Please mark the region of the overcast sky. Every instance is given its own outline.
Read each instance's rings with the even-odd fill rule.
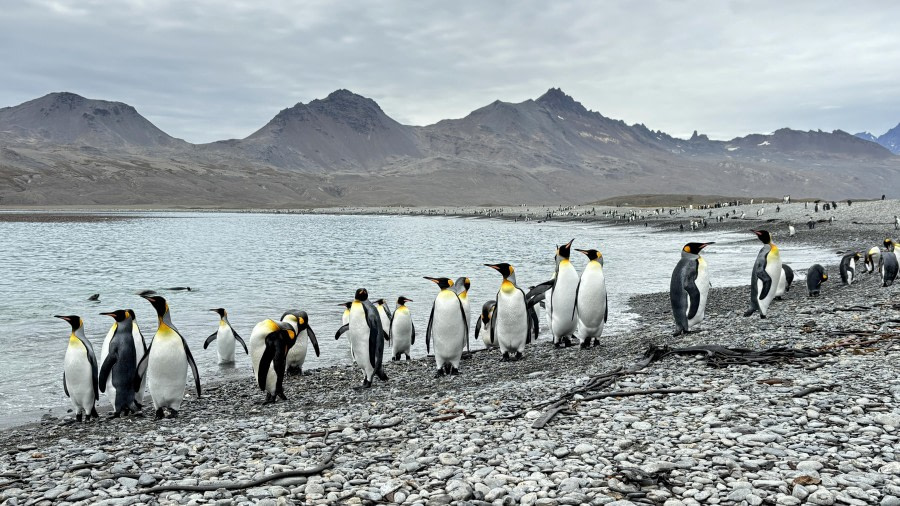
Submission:
[[[195,143],[247,136],[270,120],[279,110],[344,88],[376,100],[387,114],[402,123],[424,125],[446,118],[458,118],[497,99],[516,102],[538,97],[550,87],[560,87],[591,110],[687,138],[694,129],[720,139],[783,128],[884,132],[900,122],[900,2],[788,1],[534,1],[302,1],[125,0],[103,1],[30,0],[3,2],[0,15],[0,106],[12,106],[54,91],[71,91],[88,97],[129,103],[167,133]]]

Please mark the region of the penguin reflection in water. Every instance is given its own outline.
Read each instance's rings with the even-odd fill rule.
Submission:
[[[99,418],[95,405],[99,396],[98,379],[98,364],[91,343],[85,337],[82,317],[74,315],[64,316],[58,315],[54,317],[67,321],[71,326],[67,349],[64,360],[63,384],[65,393],[70,399],[76,414],[75,420],[81,422],[85,415],[89,418]]]
[[[368,298],[368,292],[364,287],[356,290],[354,301],[350,305],[348,323],[343,325],[336,333],[335,340],[339,339],[342,334],[346,333],[350,341],[352,358],[364,372],[363,388],[370,388],[376,375],[383,381],[387,381],[388,377],[384,372],[382,362],[385,338],[384,331],[377,309]]]
[[[766,318],[768,309],[775,296],[780,278],[783,274],[782,265],[779,250],[775,244],[771,242],[771,237],[769,232],[765,230],[752,230],[763,244],[757,256],[751,276],[750,295],[750,308],[743,314],[746,318],[758,311],[761,318]]]
[[[142,378],[146,376],[151,398],[156,409],[156,419],[166,418],[165,410],[169,411],[168,417],[176,417],[181,405],[186,387],[186,378],[188,367],[192,370],[198,399],[201,395],[201,387],[198,369],[186,341],[173,324],[166,299],[160,296],[143,296],[157,311],[158,321],[158,329],[151,341],[146,354],[138,365],[135,386],[139,386]]]
[[[437,284],[440,290],[433,304],[426,331],[426,349],[430,354],[432,337],[434,341],[434,352],[437,368],[436,378],[447,374],[455,375],[459,373],[459,367],[462,354],[468,340],[468,318],[463,304],[456,292],[450,288],[455,284],[451,279],[443,277],[439,278],[424,277]]]
[[[695,243],[687,243],[682,249],[681,258],[673,272],[670,285],[670,299],[676,326],[674,336],[691,332],[697,329],[704,317],[710,283],[707,265],[705,260],[700,254],[702,250],[713,243]]]

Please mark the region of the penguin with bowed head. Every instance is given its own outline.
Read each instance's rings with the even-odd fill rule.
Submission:
[[[710,283],[708,270],[706,262],[699,253],[714,242],[702,243],[693,242],[685,245],[681,252],[681,258],[673,271],[670,284],[670,300],[677,330],[672,334],[676,336],[694,331],[700,324],[704,318]]]
[[[287,400],[283,387],[283,381],[286,368],[288,350],[295,345],[299,321],[295,315],[287,314],[282,321],[267,319],[256,324],[251,332],[249,348],[254,380],[262,391],[266,392],[265,404],[276,403],[278,399]]]
[[[878,246],[874,246],[867,251],[864,257],[864,263],[865,271],[870,274],[879,271],[881,258],[881,252]]]
[[[768,309],[775,295],[779,280],[783,273],[779,249],[771,240],[769,232],[765,230],[752,230],[763,244],[758,254],[751,273],[750,294],[750,308],[743,314],[746,318],[758,311],[761,318],[766,318]]]
[[[843,256],[839,264],[839,268],[841,280],[844,285],[852,285],[856,277],[856,265],[861,256],[859,252],[853,252]]]
[[[133,321],[134,313],[130,310],[118,310],[111,312],[101,313],[101,315],[113,317],[115,321],[114,328],[110,331],[113,333],[105,359],[101,362],[98,377],[99,388],[100,392],[105,392],[108,384],[115,388],[111,399],[113,406],[112,418],[133,413],[137,414],[141,411],[136,402],[136,391],[140,383],[140,378],[135,386],[135,378],[137,378],[137,363],[136,352],[133,334]]]
[[[156,419],[177,417],[184,397],[188,367],[192,372],[198,399],[202,396],[199,372],[186,340],[173,324],[167,300],[163,296],[152,295],[143,297],[156,309],[158,320],[158,329],[151,341],[147,353],[138,365],[136,385],[146,376],[151,398],[156,409],[155,414]]]
[[[824,268],[819,264],[814,264],[807,269],[806,283],[810,297],[818,297],[823,283],[828,280],[828,275]]]
[[[437,284],[440,290],[434,301],[426,330],[426,348],[430,353],[432,339],[434,343],[434,354],[437,368],[436,377],[447,374],[458,375],[460,362],[467,341],[468,331],[468,320],[462,302],[459,297],[451,288],[454,284],[453,280],[445,277],[423,277]]]
[[[70,324],[71,328],[64,360],[63,385],[66,396],[70,398],[76,414],[74,418],[80,423],[85,415],[89,418],[99,418],[95,405],[99,397],[99,385],[98,381],[99,367],[91,343],[84,335],[84,324],[82,318],[76,315],[56,315],[55,317],[66,321]]]
[[[209,309],[209,311],[217,313],[220,318],[217,331],[208,336],[202,348],[207,349],[210,344],[215,340],[217,344],[218,364],[229,364],[235,362],[235,355],[236,343],[240,343],[244,350],[246,355],[250,353],[245,342],[229,322],[227,312],[224,308]]]
[[[372,302],[368,300],[368,291],[364,288],[358,288],[355,294],[354,300],[351,305],[348,323],[344,325],[337,331],[335,336],[336,340],[346,333],[351,345],[351,353],[355,361],[364,373],[362,388],[370,388],[376,375],[383,381],[387,381],[388,377],[383,370],[383,353],[385,338],[382,324],[377,310]]]
[[[286,311],[282,316],[281,320],[284,322],[289,315],[293,315],[296,319],[298,326],[295,330],[297,334],[295,344],[288,350],[286,361],[287,372],[290,374],[303,374],[303,365],[308,352],[309,345],[312,344],[316,357],[320,357],[320,350],[316,335],[310,326],[307,312],[295,309]]]
[[[895,246],[893,240],[889,238],[884,240],[885,251],[881,253],[879,268],[879,271],[882,277],[883,287],[887,287],[892,285],[896,279],[898,274],[898,261],[895,250]]]

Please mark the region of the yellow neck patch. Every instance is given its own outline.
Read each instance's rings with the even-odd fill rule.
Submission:
[[[508,293],[512,293],[516,288],[514,284],[508,280],[504,280],[501,285],[501,291],[508,294]]]

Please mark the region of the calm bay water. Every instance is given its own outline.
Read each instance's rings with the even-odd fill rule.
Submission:
[[[215,345],[203,351],[204,338],[216,330],[218,317],[206,309],[224,306],[235,329],[248,341],[253,325],[265,318],[278,318],[285,308],[306,309],[322,349],[322,356],[307,355],[306,369],[348,362],[347,342],[333,340],[343,309],[339,304],[352,298],[356,287],[367,287],[371,298],[386,298],[392,307],[400,294],[415,300],[409,304],[420,338],[414,347],[414,356],[425,355],[424,336],[427,319],[437,287],[421,276],[470,276],[473,319],[484,301],[495,297],[501,277],[483,264],[506,261],[515,265],[519,284],[528,287],[552,277],[554,246],[575,237],[574,248],[598,248],[604,255],[611,311],[606,336],[634,326],[636,317],[625,304],[631,294],[665,291],[682,246],[689,241],[718,241],[705,252],[714,286],[747,285],[752,264],[760,245],[750,233],[716,233],[713,228],[691,233],[661,233],[638,227],[615,227],[577,223],[514,222],[464,218],[221,213],[133,213],[134,219],[98,222],[0,222],[0,404],[3,417],[68,404],[61,385],[62,365],[69,332],[69,325],[52,314],[79,314],[85,319],[86,333],[98,354],[113,320],[97,313],[124,308],[134,309],[148,343],[157,328],[153,307],[135,293],[151,288],[169,299],[173,321],[189,343],[204,382],[217,377],[245,377],[251,382],[249,358],[239,351],[234,368],[218,366]],[[813,263],[833,263],[834,253],[816,248],[782,248],[782,257],[800,273]],[[580,271],[587,259],[573,251],[573,261]],[[175,286],[190,286],[192,291],[166,291]],[[100,293],[100,302],[86,301],[93,293]]]

